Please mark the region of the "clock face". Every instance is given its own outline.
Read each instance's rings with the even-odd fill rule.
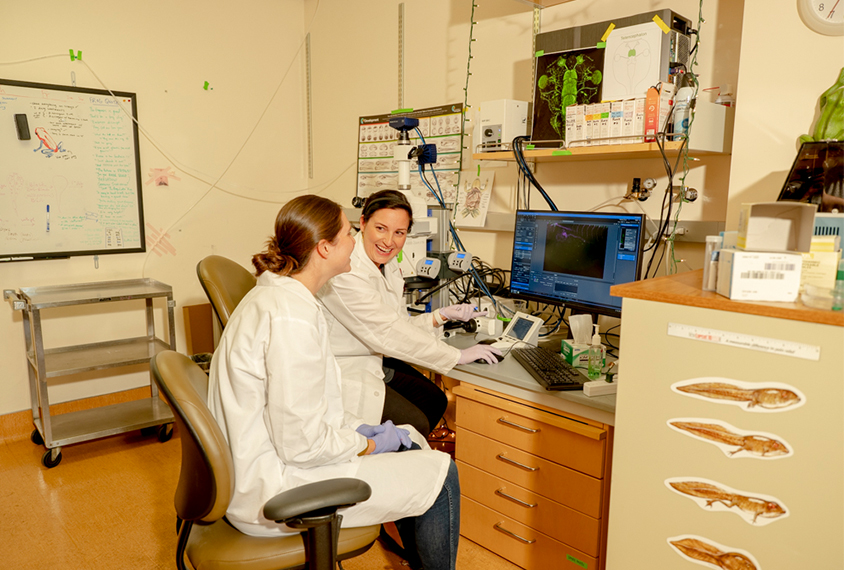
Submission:
[[[798,10],[804,23],[813,30],[824,35],[837,36],[844,35],[844,0],[798,0]]]

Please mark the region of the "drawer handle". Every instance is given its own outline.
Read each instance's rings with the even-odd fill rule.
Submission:
[[[540,467],[531,467],[515,461],[504,456],[500,454],[497,455],[497,459],[511,464],[528,471],[538,471]]]
[[[533,508],[537,506],[537,504],[533,504],[525,502],[517,498],[512,496],[505,493],[500,489],[498,489],[494,493],[502,497],[525,507],[529,508]]]
[[[530,433],[537,433],[541,431],[540,429],[534,429],[530,428],[508,421],[503,418],[499,418],[497,421],[508,426]]]
[[[495,529],[516,539],[526,544],[532,544],[536,542],[536,539],[529,540],[522,537],[506,529],[501,526],[502,523],[496,523],[494,526]]]

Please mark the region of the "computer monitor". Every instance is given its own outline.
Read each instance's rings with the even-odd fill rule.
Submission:
[[[778,198],[779,201],[797,201],[817,204],[819,212],[844,211],[844,141],[803,142],[798,152]]]
[[[610,286],[639,280],[642,257],[644,216],[640,214],[585,212],[563,212],[521,210],[516,212],[515,231],[510,283],[510,292],[513,297],[566,306],[584,312],[621,317],[621,298],[610,295]]]

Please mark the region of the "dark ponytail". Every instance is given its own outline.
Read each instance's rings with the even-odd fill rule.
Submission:
[[[304,195],[293,199],[282,207],[277,216],[274,235],[267,242],[266,250],[253,256],[252,260],[257,276],[267,271],[284,276],[296,274],[306,266],[315,247],[323,239],[333,242],[343,225],[343,212],[341,207],[331,200],[315,195]]]

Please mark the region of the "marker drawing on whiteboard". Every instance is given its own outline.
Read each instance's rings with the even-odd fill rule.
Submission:
[[[49,234],[50,228],[50,207],[48,204],[46,207],[46,230]]]

